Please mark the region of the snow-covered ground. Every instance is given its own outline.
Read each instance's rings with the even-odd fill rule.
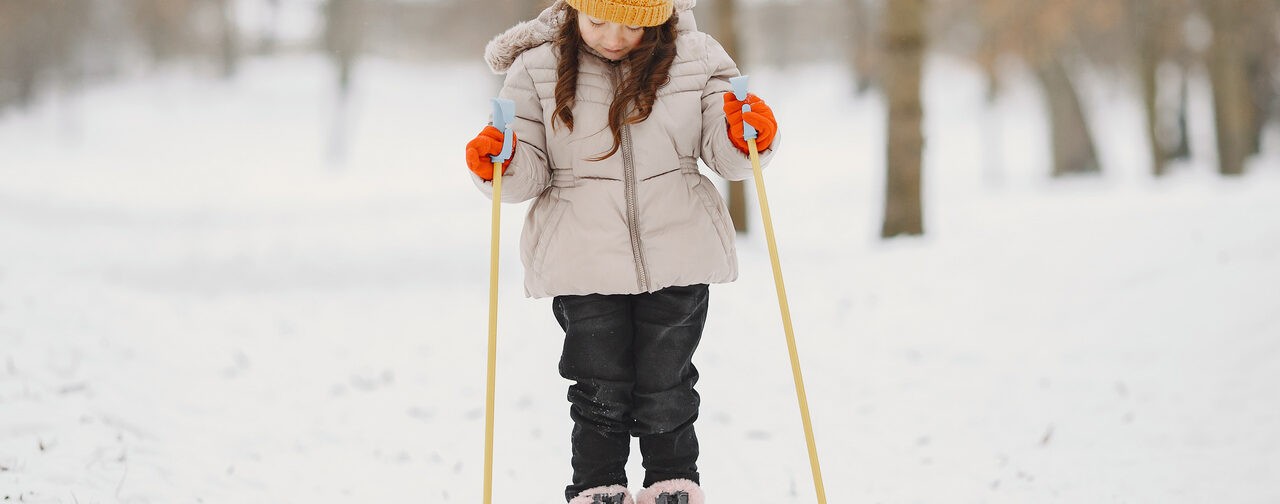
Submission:
[[[321,57],[247,61],[242,74],[227,83],[176,71],[100,86],[0,118],[0,500],[33,503],[479,502],[481,493],[487,296],[489,204],[466,179],[461,147],[484,123],[498,81],[477,65],[413,67],[378,60],[363,63],[351,104],[337,108],[332,72]],[[846,73],[828,66],[758,71],[752,84],[775,108],[788,138],[766,176],[828,495],[831,503],[1280,503],[1280,131],[1269,131],[1266,152],[1241,179],[1214,175],[1207,89],[1195,88],[1196,158],[1162,181],[1148,177],[1138,110],[1127,93],[1101,82],[1087,95],[1106,174],[1092,179],[1050,181],[1038,95],[1017,83],[992,109],[983,108],[981,77],[953,61],[935,60],[929,66],[925,238],[882,241],[876,237],[882,199],[883,105],[873,96],[854,99]],[[702,371],[701,472],[712,503],[811,503],[814,493],[762,232],[740,238],[741,280],[712,290],[712,314],[696,361]],[[508,205],[504,214],[494,502],[558,503],[568,474],[566,383],[555,372],[561,340],[547,301],[523,299],[517,248],[523,205]]]

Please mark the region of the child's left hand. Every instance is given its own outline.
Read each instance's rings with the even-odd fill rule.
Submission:
[[[763,151],[769,148],[777,130],[777,122],[770,108],[764,101],[754,94],[748,93],[745,103],[751,105],[751,111],[744,114],[742,111],[743,101],[738,101],[733,92],[725,92],[724,97],[724,110],[729,127],[728,134],[732,143],[745,154],[749,154],[749,148],[744,136],[743,120],[757,130],[756,144],[759,151]]]

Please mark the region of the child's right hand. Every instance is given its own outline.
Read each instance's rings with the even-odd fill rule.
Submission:
[[[491,125],[486,127],[472,140],[466,145],[466,158],[469,169],[483,180],[490,182],[493,178],[493,162],[491,157],[501,153],[503,145],[503,133]],[[512,157],[507,159],[503,164],[502,172],[504,175],[514,156],[516,138],[513,131],[512,136],[513,150]]]

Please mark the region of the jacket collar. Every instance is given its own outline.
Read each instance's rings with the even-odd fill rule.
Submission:
[[[556,33],[565,19],[560,8],[565,0],[556,0],[552,5],[543,11],[537,18],[517,24],[492,39],[485,47],[485,59],[491,70],[497,74],[504,74],[521,53],[553,40]],[[680,14],[676,32],[696,31],[697,27],[692,10],[698,0],[675,0],[674,11]],[[603,58],[604,57],[587,47],[589,53]]]

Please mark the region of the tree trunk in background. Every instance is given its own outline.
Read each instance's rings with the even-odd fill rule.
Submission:
[[[86,0],[65,0],[54,2],[43,0],[0,0],[0,116],[9,105],[25,107],[35,102],[42,91],[56,85],[69,92],[80,87],[84,79],[83,65],[79,57],[85,39],[89,37],[93,5]]]
[[[238,67],[240,50],[236,25],[234,18],[234,7],[230,5],[228,0],[218,0],[216,3],[220,33],[219,42],[219,59],[223,77],[228,78],[234,75]]]
[[[1176,146],[1165,152],[1166,160],[1183,160],[1190,159],[1191,155],[1187,117],[1189,106],[1189,84],[1188,69],[1186,65],[1180,65],[1180,75],[1179,93],[1176,123],[1178,137]]]
[[[1243,10],[1248,13],[1244,19],[1248,26],[1242,30],[1245,32],[1245,63],[1252,108],[1250,112],[1251,122],[1250,136],[1248,140],[1248,152],[1255,155],[1261,153],[1263,131],[1273,114],[1273,109],[1276,99],[1276,54],[1280,54],[1280,40],[1276,35],[1280,13],[1280,2],[1268,4],[1252,0],[1246,2]]]
[[[715,38],[735,61],[741,70],[743,63],[739,49],[739,39],[737,31],[737,10],[736,0],[715,0],[712,4],[716,30]]]
[[[1261,153],[1263,132],[1270,117],[1272,108],[1276,98],[1273,56],[1276,52],[1266,52],[1256,51],[1261,47],[1254,47],[1255,51],[1251,51],[1247,68],[1252,100],[1251,121],[1250,135],[1248,141],[1248,152],[1255,155]]]
[[[328,0],[326,7],[326,21],[324,33],[325,48],[336,71],[338,86],[330,135],[328,157],[331,163],[337,164],[345,160],[350,120],[348,115],[350,102],[349,97],[352,89],[356,63],[363,51],[365,40],[365,31],[369,14],[367,0]]]
[[[848,56],[854,75],[856,92],[860,95],[870,89],[878,79],[876,68],[878,61],[876,38],[874,31],[874,10],[863,0],[847,0],[848,6],[849,23],[852,33],[849,39]]]
[[[1166,164],[1165,149],[1162,144],[1159,129],[1159,110],[1157,102],[1158,91],[1157,76],[1158,58],[1150,51],[1150,47],[1143,47],[1139,56],[1139,68],[1143,102],[1146,113],[1146,128],[1148,136],[1148,144],[1152,162],[1152,171],[1155,176],[1163,176],[1166,171]]]
[[[1152,171],[1155,176],[1162,176],[1166,170],[1166,149],[1161,142],[1158,96],[1159,89],[1157,77],[1157,70],[1163,55],[1160,49],[1163,30],[1167,29],[1164,13],[1159,3],[1165,0],[1130,0],[1132,15],[1127,17],[1129,24],[1128,28],[1135,41],[1141,95],[1146,115],[1146,128],[1149,150],[1152,162]]]
[[[1206,0],[1203,4],[1213,31],[1212,40],[1207,58],[1213,94],[1220,173],[1224,175],[1238,175],[1243,174],[1252,123],[1251,93],[1248,82],[1241,32],[1242,22],[1237,2],[1226,2],[1218,0]]]
[[[740,58],[736,21],[736,15],[737,9],[735,0],[716,0],[713,4],[717,30],[715,38],[719,41],[726,51],[738,64],[741,71],[743,62]],[[737,232],[744,233],[748,230],[747,220],[746,190],[744,181],[730,181],[728,185],[728,207],[731,219]]]
[[[891,0],[885,8],[883,87],[888,102],[887,135],[887,167],[885,213],[881,236],[885,238],[901,235],[919,235],[924,233],[921,194],[922,160],[923,145],[921,88],[924,51],[926,45],[925,16],[928,0]]]
[[[154,61],[165,61],[191,50],[193,32],[191,24],[192,14],[196,7],[193,0],[141,0],[133,5],[134,14],[144,35]]]
[[[1035,72],[1044,89],[1049,113],[1053,164],[1052,175],[1056,177],[1071,174],[1079,174],[1100,172],[1100,167],[1077,91],[1068,76],[1068,72],[1056,54],[1048,58],[1036,67]]]
[[[337,71],[340,92],[344,98],[349,91],[352,83],[354,65],[363,48],[366,14],[364,0],[328,0],[326,7],[326,21],[324,33],[325,47]]]
[[[281,4],[282,0],[264,0],[266,4],[266,8],[269,12],[266,27],[257,47],[257,51],[263,54],[271,54],[275,52],[279,41],[280,17]]]

